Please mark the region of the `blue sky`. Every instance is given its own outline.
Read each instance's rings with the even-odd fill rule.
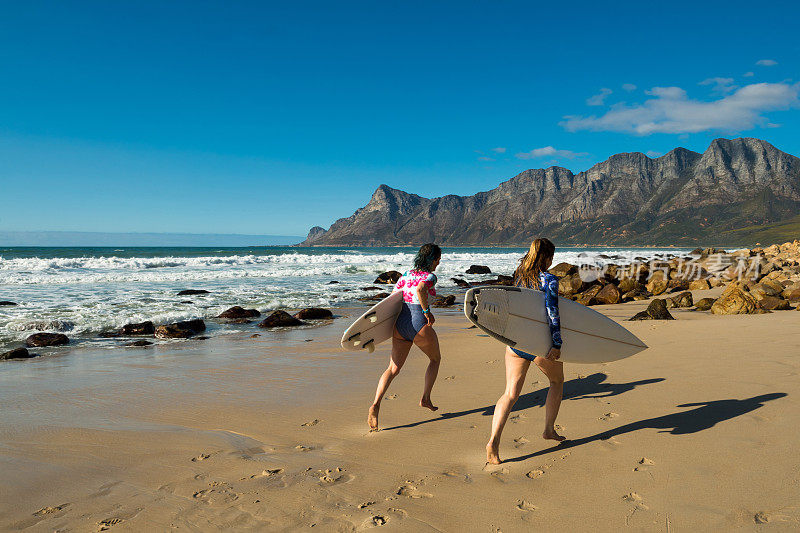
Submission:
[[[579,172],[617,152],[640,151],[657,156],[679,145],[702,152],[714,137],[762,137],[786,151],[800,156],[798,81],[800,46],[796,38],[797,3],[789,2],[570,3],[547,8],[536,2],[27,2],[5,3],[0,30],[0,230],[233,233],[304,235],[313,224],[325,226],[363,206],[380,183],[426,196],[469,194],[494,187],[522,170],[558,164]]]

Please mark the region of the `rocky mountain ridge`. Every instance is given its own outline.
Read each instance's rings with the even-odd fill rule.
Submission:
[[[794,239],[800,229],[800,159],[783,152],[763,140],[748,138],[714,140],[703,154],[679,147],[656,159],[640,153],[619,153],[577,175],[562,167],[526,170],[491,190],[468,196],[451,195],[430,199],[380,184],[367,204],[349,217],[338,220],[327,230],[315,226],[303,245],[362,246],[391,245],[414,245],[431,241],[446,245],[526,245],[537,235],[547,235],[559,244],[601,244],[640,245],[713,243],[754,243],[773,232],[776,241],[787,233]]]

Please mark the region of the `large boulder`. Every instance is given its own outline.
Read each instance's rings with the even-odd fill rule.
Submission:
[[[762,309],[769,310],[788,310],[792,308],[789,301],[780,297],[772,296],[763,296],[759,301],[759,305]]]
[[[446,296],[435,296],[430,299],[430,305],[434,307],[447,307],[451,306],[455,304],[455,295],[448,295]]]
[[[621,302],[621,294],[617,287],[613,283],[608,283],[601,288],[593,298],[600,304],[615,304]]]
[[[304,325],[305,323],[286,312],[281,310],[277,310],[272,313],[257,325],[262,328],[287,327]]]
[[[0,354],[0,360],[24,359],[36,357],[38,355],[28,351],[25,347],[20,347],[15,349],[1,353]]]
[[[668,288],[669,282],[665,273],[661,270],[655,270],[645,286],[647,290],[654,295],[659,295],[665,292]]]
[[[599,285],[594,285],[582,293],[578,294],[576,301],[584,306],[588,306],[595,305],[598,303],[595,298],[602,288],[602,286],[598,284]]]
[[[791,302],[800,302],[800,288],[795,289],[793,288],[789,288],[782,292],[783,297]]]
[[[706,311],[710,310],[713,304],[716,300],[716,298],[707,297],[700,300],[695,304],[695,308],[700,311]]]
[[[201,319],[193,319],[195,320],[184,321],[157,326],[155,330],[155,336],[159,338],[189,338],[205,330],[206,328],[204,321]]]
[[[570,297],[584,290],[588,287],[588,284],[584,282],[578,274],[576,273],[564,276],[559,279],[559,293],[563,296]]]
[[[562,262],[554,266],[549,269],[549,272],[556,276],[560,278],[565,276],[574,274],[578,272],[578,266],[564,262]]]
[[[400,272],[392,270],[393,271],[388,271],[381,274],[375,279],[373,283],[378,284],[395,284],[399,280],[402,275]]]
[[[239,306],[234,306],[219,314],[217,318],[226,319],[242,319],[255,318],[260,316],[261,314],[258,310],[254,309],[246,309]]]
[[[464,272],[467,274],[491,274],[491,270],[488,266],[478,265],[472,265]]]
[[[754,314],[758,312],[759,306],[755,298],[749,292],[745,284],[734,282],[729,285],[722,294],[711,307],[711,312],[718,315],[737,314]]]
[[[632,318],[628,319],[632,321],[637,320],[674,320],[674,317],[669,312],[667,308],[666,301],[663,299],[655,299],[648,305],[647,309],[636,314]]]
[[[305,308],[294,314],[294,318],[299,320],[314,319],[329,319],[333,318],[333,313],[329,309],[312,307],[313,308]]]
[[[706,290],[711,288],[710,282],[706,279],[698,279],[690,282],[689,285],[689,290]]]
[[[176,294],[179,296],[190,295],[200,295],[209,294],[209,290],[188,289],[186,290],[182,290]]]
[[[59,333],[36,333],[26,337],[26,347],[41,347],[63,345],[68,344],[69,340],[66,335]]]
[[[673,297],[668,299],[667,304],[667,308],[684,308],[691,307],[694,305],[692,293],[689,291],[685,291]]]
[[[129,336],[138,335],[151,335],[155,333],[155,327],[152,321],[146,321],[141,323],[130,323],[125,325],[121,328],[119,334]]]

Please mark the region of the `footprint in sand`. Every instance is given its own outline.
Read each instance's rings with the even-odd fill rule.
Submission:
[[[599,418],[599,420],[611,420],[609,419],[615,418],[619,416],[619,414],[612,412],[608,412]]]
[[[384,516],[380,515],[376,515],[371,518],[373,525],[378,526],[382,526],[386,524],[387,520]]]
[[[301,423],[301,427],[311,427],[316,425],[320,423],[320,420],[316,419],[313,420],[302,424]]]
[[[519,448],[530,442],[529,440],[522,436],[515,439],[514,440],[514,446],[515,448]]]
[[[301,445],[297,445],[296,447],[295,445],[295,449],[302,452],[308,452],[313,450],[314,448],[310,446]]]
[[[284,468],[276,468],[274,469],[268,469],[262,470],[262,473],[254,474],[248,477],[242,478],[239,480],[242,481],[247,479],[251,479],[263,477],[270,477],[284,473]]]
[[[67,503],[52,507],[48,506],[40,509],[33,513],[36,516],[43,516],[49,514],[55,513],[63,510],[70,505],[70,503]]]
[[[443,379],[445,380],[453,380],[457,377],[454,375],[450,375],[452,376],[448,376]]]
[[[519,510],[527,512],[535,511],[537,508],[532,504],[524,500],[520,500],[515,507]]]
[[[544,470],[540,469],[535,469],[526,473],[526,476],[531,479],[534,479],[540,477],[545,474]]]
[[[633,511],[640,510],[647,510],[648,506],[644,504],[644,500],[641,495],[635,492],[630,492],[622,497],[623,500],[631,503],[635,504]]]
[[[124,521],[120,518],[109,518],[98,522],[99,531],[104,531],[108,530],[111,526],[116,525]]]
[[[527,416],[523,414],[520,414],[516,415],[510,416],[508,420],[513,423],[518,423],[522,420],[526,418],[527,418]]]
[[[209,454],[201,453],[201,454],[191,459],[192,462],[197,462],[205,460],[211,457],[211,454]]]
[[[759,524],[765,524],[769,522],[770,518],[768,514],[762,511],[757,513],[753,516],[754,523]]]
[[[392,400],[397,399],[398,396],[396,394],[392,394],[392,395],[385,396],[384,400]]]
[[[333,469],[319,470],[315,473],[322,485],[328,485],[338,483],[346,483],[355,479],[352,475],[344,473],[344,469],[337,467]]]
[[[193,498],[212,505],[224,504],[228,504],[238,499],[238,494],[230,490],[226,483],[219,483],[216,485],[220,488],[203,489],[193,493]]]
[[[373,501],[368,501],[358,505],[359,510],[360,509],[363,509],[370,506],[375,504],[377,502]]]
[[[655,463],[651,460],[645,457],[643,457],[636,463],[640,466],[637,466],[632,470],[637,471],[646,471],[648,466],[653,466]]]
[[[453,471],[447,471],[442,473],[443,476],[453,478],[458,478],[463,479],[464,482],[469,483],[473,482],[469,474],[465,474]]]
[[[427,493],[420,491],[415,485],[408,483],[399,488],[396,493],[397,495],[415,499],[424,498],[433,498],[432,494]]]

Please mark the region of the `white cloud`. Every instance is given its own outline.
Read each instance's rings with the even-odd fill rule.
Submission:
[[[774,60],[770,59],[762,59],[758,61],[757,60],[756,65],[761,66],[774,66],[778,64],[778,62]]]
[[[504,147],[496,147],[491,149],[494,152],[499,153],[501,154],[506,152],[508,150]]]
[[[589,155],[588,153],[582,152],[575,152],[568,150],[555,149],[552,145],[534,149],[527,152],[523,152],[515,154],[516,158],[525,160],[546,157],[550,157],[571,159]]]
[[[490,157],[484,156],[478,157],[478,160],[481,161],[495,161],[495,159]]]
[[[744,72],[743,77],[753,77],[755,72],[749,71],[745,73]]]
[[[774,110],[783,110],[800,106],[798,95],[800,84],[776,83],[757,83],[742,87],[730,94],[711,101],[694,100],[687,97],[687,92],[678,87],[655,87],[645,93],[654,97],[635,104],[618,103],[601,116],[565,116],[560,125],[569,131],[578,131],[582,130],[627,132],[642,135],[657,133],[682,134],[716,130],[735,132],[749,129],[768,122],[763,113]]]
[[[623,90],[628,91],[628,92],[633,91],[637,89],[637,86],[631,83],[624,83],[622,86]]]
[[[644,154],[651,158],[655,158],[659,157],[664,154],[663,153],[658,151],[653,150],[649,150]]]
[[[699,85],[712,85],[712,89],[716,92],[725,94],[730,92],[737,88],[737,86],[733,85],[734,80],[733,78],[713,77],[714,78],[709,78],[699,82]]]
[[[604,105],[605,98],[613,92],[611,89],[605,88],[601,88],[600,93],[591,97],[586,100],[586,104],[592,106],[600,106]]]

